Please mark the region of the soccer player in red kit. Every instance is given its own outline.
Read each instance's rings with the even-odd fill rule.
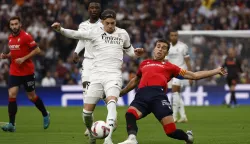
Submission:
[[[134,88],[139,84],[137,94],[136,92],[135,98],[130,105],[125,115],[126,119],[127,127],[128,139],[118,144],[137,144],[136,136],[138,131],[136,120],[145,117],[152,112],[158,120],[162,125],[166,135],[172,138],[185,141],[188,144],[192,144],[194,140],[193,137],[192,131],[187,131],[187,133],[180,129],[176,129],[176,126],[172,114],[173,114],[171,106],[167,97],[166,98],[167,83],[174,77],[182,79],[189,79],[196,80],[212,76],[217,74],[226,75],[226,71],[220,67],[216,69],[205,71],[193,72],[182,69],[171,63],[164,61],[165,57],[168,53],[170,45],[167,41],[163,40],[158,40],[153,51],[153,59],[145,60],[140,64],[137,76],[132,79],[128,84],[121,92],[121,96],[127,93]]]
[[[9,123],[3,126],[1,130],[6,131],[14,132],[16,128],[15,127],[15,116],[17,112],[17,106],[16,99],[19,88],[19,86],[23,85],[26,91],[28,97],[35,105],[41,112],[43,116],[44,129],[48,129],[50,122],[50,116],[45,107],[42,100],[36,95],[35,90],[35,84],[34,65],[31,58],[39,53],[40,53],[40,49],[37,45],[35,41],[33,40],[32,36],[27,33],[21,29],[21,18],[16,16],[9,19],[9,26],[11,33],[8,39],[9,40],[8,47],[9,45],[10,52],[7,54],[2,53],[0,57],[2,59],[10,58],[11,60],[9,75],[8,86],[9,102],[8,106],[9,118]]]

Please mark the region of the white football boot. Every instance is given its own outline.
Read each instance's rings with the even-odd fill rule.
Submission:
[[[128,139],[123,142],[117,144],[138,144],[138,141],[136,140],[136,136],[131,134],[132,135],[129,135]]]

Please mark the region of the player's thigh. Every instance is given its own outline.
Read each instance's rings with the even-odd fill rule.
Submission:
[[[35,86],[35,75],[33,74],[25,76],[22,77],[22,79],[23,80],[22,84],[24,87],[25,91],[31,95],[32,94],[34,94]]]
[[[167,97],[168,96],[162,95],[160,96],[159,96],[156,98],[152,100],[150,105],[152,113],[154,114],[156,118],[160,121],[165,117],[170,116],[172,116],[173,113],[171,105]]]
[[[122,79],[120,78],[119,78],[112,80],[104,81],[103,85],[105,93],[107,98],[111,96],[114,97],[119,98],[122,85]]]
[[[139,118],[140,117],[141,118],[145,117],[149,114],[151,113],[150,106],[149,108],[149,104],[143,97],[143,96],[137,93],[134,100],[132,101],[129,107],[130,108],[134,108],[140,112]]]
[[[15,90],[16,92],[16,94],[17,92],[18,90],[18,89],[13,87],[20,87],[18,86],[22,85],[22,77],[21,76],[17,76],[9,75],[8,82],[8,89],[10,89],[13,88],[12,91],[11,89],[11,93],[15,93]],[[17,89],[17,90],[17,91],[16,90],[16,89]]]
[[[104,91],[103,87],[101,83],[91,83],[87,91],[88,95],[85,95],[83,101],[84,99],[84,104],[95,104],[102,98],[103,92]]]

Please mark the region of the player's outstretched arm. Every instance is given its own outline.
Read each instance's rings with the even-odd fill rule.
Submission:
[[[25,57],[15,59],[15,61],[17,64],[21,64],[28,59],[29,59],[34,56],[40,53],[41,51],[39,47],[36,47],[35,49],[31,51],[28,55],[24,56]]]
[[[69,29],[65,29],[62,27],[61,27],[60,23],[56,22],[51,25],[51,26],[55,31],[59,32],[66,37],[74,39],[91,39],[89,36],[89,32],[87,31],[78,31]]]
[[[218,74],[223,75],[227,75],[227,73],[224,68],[220,67],[217,68],[212,70],[204,71],[200,71],[196,72],[186,71],[184,75],[182,76],[186,79],[197,80],[202,79],[213,76]]]
[[[123,95],[127,93],[133,89],[139,84],[141,77],[136,76],[131,80],[130,80],[128,84],[127,83],[126,87],[121,90],[120,94],[121,98]]]

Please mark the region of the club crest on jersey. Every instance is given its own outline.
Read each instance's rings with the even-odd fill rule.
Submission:
[[[105,33],[103,33],[102,35],[102,39],[106,42],[104,43],[113,44],[123,45],[123,39],[119,37],[109,36]]]

